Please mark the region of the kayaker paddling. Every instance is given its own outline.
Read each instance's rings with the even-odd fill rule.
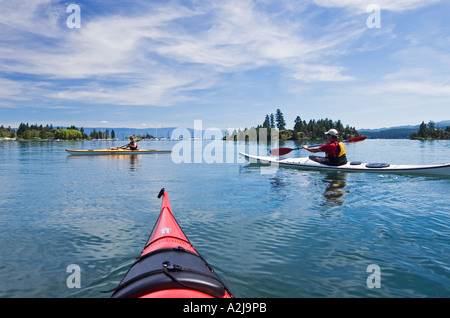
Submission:
[[[134,140],[134,136],[130,136],[129,139],[130,139],[130,143],[124,146],[120,147],[121,149],[125,149],[129,148],[131,150],[137,150],[138,146],[137,142]]]
[[[343,165],[347,163],[346,153],[346,149],[344,143],[338,140],[338,131],[335,129],[329,129],[325,134],[327,137],[327,143],[317,147],[313,147],[309,148],[306,144],[302,148],[309,151],[313,153],[324,152],[326,153],[326,157],[312,156],[308,157],[312,160],[328,165],[339,166]]]

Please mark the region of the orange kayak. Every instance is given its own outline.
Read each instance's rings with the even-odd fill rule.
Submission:
[[[82,150],[66,149],[66,152],[71,155],[126,155],[147,154],[171,153],[171,150],[157,150],[139,149],[135,150],[116,148],[111,148],[107,149],[87,150]]]

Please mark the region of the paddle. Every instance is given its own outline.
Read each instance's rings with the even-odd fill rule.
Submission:
[[[303,149],[302,147],[292,148],[283,147],[281,148],[274,149],[270,151],[270,154],[276,156],[281,156],[289,153],[294,150]],[[364,140],[368,137],[364,136],[360,136],[352,138],[342,142],[350,143],[359,142]],[[321,145],[312,145],[314,146],[309,146],[312,147],[317,147]]]
[[[123,145],[124,146],[113,148],[115,147],[109,148],[107,149],[113,150],[117,150],[121,148],[123,148],[129,145],[130,144],[127,144]],[[138,139],[140,140],[136,140],[136,143],[140,142],[142,139]]]
[[[119,149],[124,147],[129,145],[127,143],[126,145],[122,145],[124,146],[113,148],[115,147],[109,148],[107,149],[111,150],[119,150]]]

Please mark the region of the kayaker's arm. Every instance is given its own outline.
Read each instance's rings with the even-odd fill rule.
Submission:
[[[312,147],[310,148],[306,145],[305,144],[302,148],[308,151],[313,153],[322,152],[322,150],[318,147]]]

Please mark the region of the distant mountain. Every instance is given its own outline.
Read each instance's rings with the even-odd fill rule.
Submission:
[[[84,133],[88,135],[94,130],[104,132],[107,130],[109,131],[109,135],[111,135],[111,131],[114,129],[115,137],[121,139],[127,139],[130,135],[140,136],[144,136],[149,135],[155,138],[159,138],[170,139],[173,131],[178,127],[149,128],[107,128],[103,127],[99,128],[87,127],[89,128],[83,127]],[[200,138],[202,135],[202,133],[190,128],[185,128],[187,129],[186,134],[181,137],[183,138]]]
[[[372,139],[409,139],[411,134],[417,132],[419,127],[418,125],[417,127],[409,128],[388,128],[369,130],[358,130],[358,133]]]
[[[439,128],[441,128],[445,130],[446,128],[446,127],[450,126],[450,120],[446,120],[444,121],[443,121],[436,123],[436,126]]]
[[[367,136],[368,138],[377,139],[409,139],[411,134],[417,132],[419,128],[420,124],[416,125],[412,125],[391,127],[387,128],[371,129],[362,129],[358,130],[358,134]],[[436,127],[441,128],[445,130],[447,126],[450,126],[450,120],[446,120],[444,121],[436,122]],[[425,122],[426,124],[429,122]]]
[[[94,127],[83,127],[84,133],[88,135],[94,130],[104,132],[108,129],[110,136],[113,129],[116,137],[120,139],[127,139],[129,136],[134,135],[138,136],[139,135],[144,136],[148,134],[156,138],[170,138],[171,134],[175,127],[157,128],[116,128]]]

